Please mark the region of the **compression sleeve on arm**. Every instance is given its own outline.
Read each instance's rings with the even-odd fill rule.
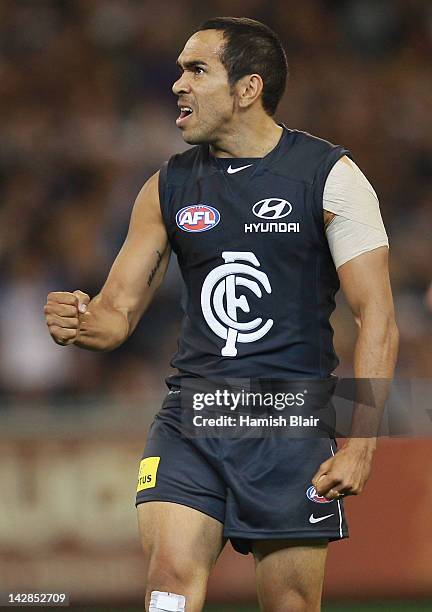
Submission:
[[[382,246],[389,246],[388,240],[380,212],[378,198],[370,183],[355,163],[345,156],[335,164],[329,174],[325,185],[323,197],[323,209],[333,213],[336,215],[328,225],[326,229],[326,235],[336,268],[357,256],[366,252]]]

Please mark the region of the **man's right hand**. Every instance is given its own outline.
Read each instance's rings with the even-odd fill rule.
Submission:
[[[82,349],[94,351],[111,351],[122,345],[133,332],[142,315],[152,300],[166,272],[171,251],[159,201],[159,171],[149,179],[141,190],[134,205],[126,239],[112,266],[107,279],[99,293],[90,300],[89,296],[81,291],[49,293],[45,309],[46,322],[53,340],[58,344],[63,345],[73,344]]]
[[[51,336],[56,343],[63,346],[73,344],[77,339],[80,323],[80,315],[84,314],[90,301],[90,297],[81,291],[77,290],[73,292],[50,292],[47,297],[47,301],[44,308],[46,322]]]

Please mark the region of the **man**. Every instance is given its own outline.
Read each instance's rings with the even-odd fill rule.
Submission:
[[[151,429],[140,469],[137,498],[138,516],[143,549],[148,559],[146,609],[197,612],[203,608],[208,576],[228,537],[238,551],[254,553],[260,606],[266,611],[319,611],[328,541],[348,536],[340,497],[360,493],[369,475],[376,439],[362,436],[354,418],[352,436],[337,453],[331,438],[277,440],[271,437],[245,440],[183,437],[180,420],[183,381],[210,378],[329,380],[337,364],[329,321],[339,280],[359,328],[354,357],[355,378],[392,378],[398,343],[387,264],[388,245],[374,190],[343,148],[278,124],[272,119],[288,78],[286,56],[276,35],[264,25],[248,19],[220,18],[204,23],[187,42],[177,61],[181,73],[173,88],[181,112],[177,122],[185,141],[195,147],[173,158],[144,185],[134,205],[128,235],[101,292],[91,300],[83,291],[49,293],[45,311],[50,332],[56,343],[103,351],[117,348],[131,335],[165,275],[171,248],[176,251],[186,287],[187,299],[178,352],[172,362],[179,372],[169,380],[170,391]]]

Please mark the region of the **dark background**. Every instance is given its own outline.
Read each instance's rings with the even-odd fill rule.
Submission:
[[[96,295],[124,238],[133,202],[142,184],[170,155],[185,148],[174,122],[178,110],[170,87],[177,76],[175,61],[187,38],[201,21],[213,15],[244,15],[264,21],[278,32],[287,50],[292,77],[276,118],[292,128],[305,130],[348,147],[379,195],[382,213],[390,241],[391,273],[401,337],[398,377],[429,377],[432,372],[431,294],[426,295],[431,280],[432,162],[431,98],[432,5],[426,0],[313,0],[302,2],[244,0],[188,2],[112,0],[20,0],[0,2],[0,307],[0,389],[11,397],[50,398],[63,393],[149,393],[151,389],[161,390],[170,355],[174,352],[180,315],[178,278],[174,265],[160,293],[156,307],[152,307],[128,344],[112,354],[96,355],[71,347],[64,349],[53,345],[44,326],[42,309],[48,290],[80,290]],[[341,363],[338,373],[349,376],[355,329],[343,302],[333,320]]]
[[[0,589],[66,588],[76,601],[105,603],[142,601],[144,568],[136,531],[133,500],[136,471],[148,421],[159,406],[180,323],[179,278],[174,260],[155,302],[128,343],[113,353],[99,354],[54,345],[44,324],[43,307],[48,291],[81,289],[93,296],[99,291],[125,236],[133,202],[142,185],[170,155],[186,148],[174,123],[178,112],[171,86],[177,75],[175,61],[187,38],[203,20],[216,15],[246,16],[262,20],[278,32],[287,50],[291,79],[276,118],[291,128],[304,130],[347,147],[378,193],[390,244],[390,268],[401,341],[396,377],[427,380],[432,374],[431,328],[432,142],[431,115],[432,5],[429,0],[221,0],[199,1],[65,0],[0,0],[0,491]],[[430,507],[432,502],[430,441],[389,441],[382,445],[369,486],[360,498],[347,501],[351,522],[351,540],[331,548],[326,586],[328,597],[428,597],[431,593]],[[254,601],[253,563],[227,551],[210,590],[210,600]],[[333,321],[340,376],[352,377],[352,352],[357,330],[341,295]],[[410,610],[409,606],[388,601],[375,609]]]

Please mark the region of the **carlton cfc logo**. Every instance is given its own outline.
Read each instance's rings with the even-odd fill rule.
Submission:
[[[221,350],[221,356],[233,357],[237,355],[237,343],[250,343],[259,340],[269,331],[273,324],[273,320],[269,318],[265,321],[259,316],[243,322],[238,321],[238,310],[248,314],[252,311],[245,293],[249,292],[261,299],[263,295],[262,288],[267,294],[271,294],[271,288],[269,280],[265,272],[259,270],[260,264],[253,252],[238,252],[226,251],[221,254],[224,262],[209,272],[203,283],[201,294],[201,307],[205,320],[214,333],[227,342]]]
[[[179,228],[187,232],[200,232],[207,231],[214,228],[220,222],[220,214],[218,210],[210,206],[204,205],[192,205],[183,208],[176,213],[176,222]]]
[[[324,497],[325,496],[320,496],[318,495],[314,486],[310,486],[307,490],[306,494],[309,499],[310,500],[316,503],[330,503],[334,500],[329,500]]]

